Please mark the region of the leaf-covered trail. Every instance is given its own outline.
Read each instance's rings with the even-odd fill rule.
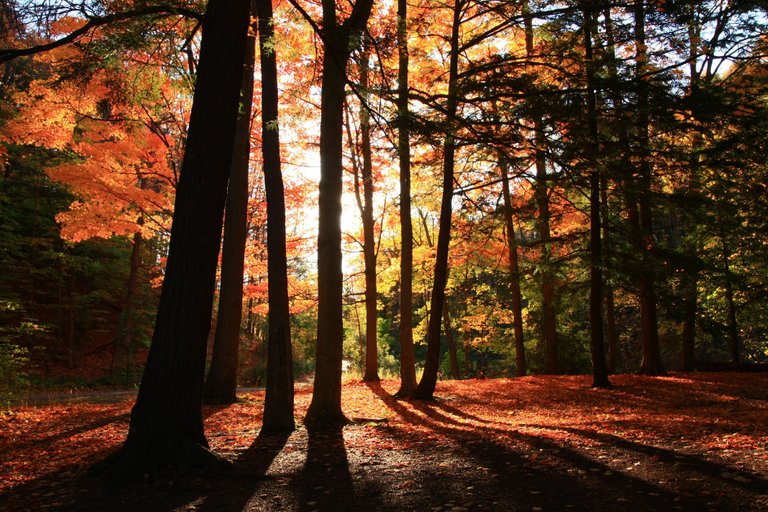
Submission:
[[[232,470],[219,475],[191,478],[174,485],[137,484],[108,495],[83,474],[86,467],[117,447],[126,435],[130,400],[109,404],[72,404],[15,408],[0,417],[0,501],[4,510],[102,510],[107,504],[110,510],[310,511],[315,510],[522,510],[765,510],[768,506],[768,374],[699,373],[652,378],[629,375],[613,376],[614,390],[590,390],[588,377],[570,376],[440,382],[437,401],[412,403],[391,398],[396,382],[373,385],[350,383],[344,386],[344,410],[354,422],[340,434],[310,435],[302,427],[288,437],[258,437],[263,392],[247,392],[235,406],[206,408],[206,428],[212,448],[235,461]],[[297,396],[297,416],[303,415],[312,391],[300,386]]]

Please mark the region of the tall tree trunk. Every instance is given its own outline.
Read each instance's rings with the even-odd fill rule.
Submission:
[[[262,431],[290,431],[295,428],[294,411],[294,390],[287,267],[286,240],[285,201],[281,167],[278,121],[278,87],[276,53],[273,42],[274,32],[272,4],[271,0],[253,0],[258,20],[262,89],[262,150],[267,208],[268,292],[268,305],[267,376]]]
[[[694,371],[696,366],[695,347],[699,273],[698,254],[698,239],[693,234],[696,223],[695,215],[689,214],[684,216],[687,227],[686,231],[692,232],[683,240],[683,249],[691,262],[683,268],[682,282],[683,304],[683,312],[684,316],[681,337],[681,371]],[[696,18],[695,4],[693,2],[688,6],[690,18],[688,25],[689,62],[689,93],[693,98],[698,93],[702,76],[696,67],[700,56],[701,30]],[[704,143],[702,133],[697,129],[692,136],[688,169],[689,177],[685,193],[689,197],[695,197],[700,194],[699,173],[700,164],[698,152]],[[691,117],[695,119],[697,112],[691,109]],[[710,59],[708,54],[704,59]],[[705,76],[705,81],[710,77]]]
[[[226,200],[221,263],[221,283],[211,365],[203,391],[203,399],[205,404],[233,404],[236,400],[237,376],[243,304],[243,280],[245,249],[248,229],[247,224],[247,215],[249,193],[248,184],[252,101],[254,89],[253,77],[255,53],[256,27],[253,23],[247,39],[241,87],[241,109],[237,124]],[[252,16],[256,13],[252,4]]]
[[[427,331],[427,351],[424,371],[421,379],[413,395],[416,399],[432,399],[435,390],[439,365],[440,339],[442,311],[445,300],[445,289],[449,272],[448,263],[452,209],[453,185],[455,152],[456,148],[455,137],[457,110],[457,90],[459,43],[459,32],[462,11],[466,0],[455,0],[453,8],[453,17],[450,44],[450,53],[448,93],[446,110],[447,132],[445,136],[443,151],[443,173],[442,194],[435,265]]]
[[[636,0],[634,7],[635,39],[636,46],[635,71],[637,100],[636,125],[639,168],[638,191],[637,203],[639,211],[639,238],[634,241],[641,255],[639,282],[639,293],[643,350],[643,357],[640,373],[648,375],[662,375],[666,373],[662,365],[658,333],[657,306],[653,252],[654,244],[651,205],[651,174],[649,140],[649,86],[644,76],[647,62],[647,51],[645,33],[645,9],[644,0]]]
[[[595,76],[592,41],[594,27],[593,14],[586,6],[583,10],[584,19],[583,28],[586,66],[587,102],[588,161],[591,168],[589,172],[590,196],[590,303],[589,312],[591,332],[590,343],[593,371],[593,387],[607,388],[611,386],[608,377],[605,355],[602,309],[603,303],[602,299],[603,291],[601,230],[600,216],[601,212],[600,177],[597,158],[598,148],[598,131],[595,86]]]
[[[133,236],[128,280],[126,288],[126,292],[121,321],[121,331],[116,339],[114,344],[111,365],[111,372],[114,379],[121,371],[124,375],[124,382],[128,383],[131,379],[132,369],[132,348],[135,341],[135,331],[136,327],[135,310],[139,280],[139,273],[141,266],[141,257],[143,245],[143,236],[139,230]],[[143,216],[139,216],[137,223],[143,225]]]
[[[613,287],[609,282],[609,266],[607,263],[609,259],[608,255],[610,248],[610,230],[608,226],[608,218],[610,207],[607,191],[607,181],[603,175],[600,182],[601,198],[603,245],[604,276],[605,306],[605,324],[606,328],[605,332],[607,343],[607,370],[610,375],[616,373],[618,354],[618,336],[616,324],[615,309],[615,300]]]
[[[343,174],[342,157],[343,113],[346,78],[346,68],[350,53],[351,35],[364,30],[374,0],[357,0],[348,19],[340,26],[337,21],[336,3],[332,0],[322,0],[323,12],[322,35],[324,42],[321,100],[320,146],[319,226],[318,235],[318,319],[315,374],[313,394],[304,422],[308,429],[339,428],[348,422],[341,409],[341,383],[343,344],[341,221],[342,178]]]
[[[615,373],[619,357],[618,346],[618,336],[615,313],[615,298],[613,286],[609,283],[610,271],[610,266],[606,263],[604,276],[605,280],[605,297],[606,331],[608,353],[607,362],[609,373]],[[629,165],[627,158],[628,144],[627,130],[624,111],[622,107],[623,99],[621,94],[616,87],[612,87],[609,93],[615,112],[615,116],[620,122],[617,136],[621,155],[621,171],[625,170]],[[615,83],[618,79],[618,69],[615,51],[616,44],[610,8],[604,8],[603,13],[605,25],[608,78]],[[608,196],[608,177],[602,176],[601,198],[603,213],[603,242],[605,253],[604,261],[609,262],[609,256],[611,236],[608,222],[610,210],[610,204]]]
[[[500,154],[499,163],[502,181],[502,191],[504,203],[504,215],[507,244],[509,252],[510,286],[513,317],[513,322],[516,356],[516,376],[526,376],[526,362],[523,332],[522,305],[522,298],[520,284],[520,276],[518,250],[513,219],[513,210],[511,200],[508,171],[508,166],[505,156]]]
[[[398,147],[400,194],[401,257],[400,264],[400,322],[399,331],[400,353],[400,386],[395,396],[408,397],[412,395],[416,387],[415,364],[415,355],[413,337],[413,232],[411,213],[410,141],[408,94],[409,75],[408,71],[409,59],[407,39],[407,0],[398,0],[397,16],[398,20],[397,35],[398,57],[398,95],[397,99],[398,115]]]
[[[443,325],[447,341],[449,352],[450,373],[452,379],[459,379],[461,378],[459,370],[457,346],[451,326],[451,323],[448,305],[446,304],[443,311]]]
[[[367,382],[376,382],[380,380],[378,374],[377,321],[378,317],[377,303],[376,254],[375,226],[373,212],[373,185],[372,156],[370,134],[371,128],[368,108],[369,86],[370,40],[365,35],[360,68],[360,85],[363,104],[360,113],[360,120],[362,167],[363,202],[362,211],[365,288],[366,321],[365,338],[366,342],[365,353],[365,368],[363,380]]]
[[[249,16],[249,0],[210,0],[203,24],[200,60],[181,176],[177,190],[166,270],[152,342],[137,399],[132,411],[128,436],[120,452],[109,461],[114,463],[113,482],[119,483],[147,474],[157,477],[164,473],[221,465],[223,461],[209,451],[203,428],[201,406],[207,339],[210,328],[216,272],[228,178],[231,164]]]
[[[733,286],[733,279],[730,266],[730,262],[731,254],[727,243],[726,234],[721,220],[720,223],[721,255],[722,253],[725,284],[725,295],[727,304],[728,318],[728,331],[732,364],[737,365],[740,363],[740,342],[739,331],[736,314]]]
[[[538,98],[534,98],[533,115],[535,148],[534,153],[536,174],[534,191],[538,214],[536,224],[541,250],[542,284],[541,282],[542,297],[541,336],[540,341],[544,355],[544,372],[548,374],[559,374],[558,348],[557,343],[557,329],[555,307],[555,280],[552,268],[548,177],[546,167],[546,152],[547,141],[543,123],[543,116]],[[524,9],[526,15],[524,19],[525,31],[526,55],[529,60],[534,56],[533,27],[529,4],[525,2]]]

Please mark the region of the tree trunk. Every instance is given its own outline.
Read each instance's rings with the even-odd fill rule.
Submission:
[[[369,97],[369,78],[370,44],[369,37],[365,35],[360,70],[360,80],[361,94],[364,101],[360,113],[363,194],[364,200],[362,211],[365,288],[366,323],[365,337],[366,341],[365,358],[365,369],[363,380],[367,382],[378,382],[377,324],[377,295],[375,229],[373,210],[373,182],[372,159],[370,133],[371,129],[367,101]]]
[[[605,355],[602,309],[602,298],[603,292],[601,226],[600,216],[601,212],[600,177],[597,160],[598,134],[596,99],[594,90],[595,78],[592,43],[593,23],[592,13],[584,7],[584,40],[586,67],[587,99],[588,162],[591,169],[589,173],[590,195],[590,303],[589,312],[591,332],[590,344],[593,370],[593,387],[607,388],[611,386],[608,377]]]
[[[693,264],[684,265],[682,279],[684,316],[682,329],[681,358],[680,363],[682,371],[694,371],[696,367],[695,346],[699,272],[698,257],[698,241],[694,233],[696,218],[690,214],[684,216],[689,234],[683,241],[683,249]],[[701,75],[697,68],[697,64],[700,56],[701,30],[696,18],[694,3],[689,6],[688,40],[690,61],[689,66],[689,94],[693,96],[697,93],[700,86]],[[697,130],[692,136],[689,165],[689,182],[685,193],[690,197],[695,197],[700,193],[699,174],[700,165],[698,152],[703,145],[703,137],[701,132]],[[696,112],[692,108],[690,113],[692,118],[696,118]],[[708,54],[705,59],[711,58]]]
[[[639,293],[643,347],[643,357],[640,373],[647,375],[662,375],[666,373],[662,365],[658,333],[657,306],[653,252],[654,241],[653,234],[651,204],[651,176],[649,140],[649,97],[648,84],[643,75],[646,69],[647,53],[645,34],[645,11],[644,0],[636,0],[634,7],[635,37],[636,48],[635,69],[637,100],[636,123],[639,170],[638,190],[639,228],[639,238],[634,241],[641,255],[639,282]]]
[[[604,276],[606,282],[605,287],[605,306],[607,347],[608,351],[607,358],[608,372],[612,374],[616,372],[619,357],[618,346],[618,336],[615,313],[615,299],[613,286],[609,283],[610,271],[608,252],[611,248],[610,242],[611,238],[608,220],[610,211],[610,205],[608,197],[608,177],[602,176],[601,198],[603,213],[603,243],[606,256],[603,258],[606,262]],[[618,78],[618,73],[615,49],[616,45],[610,8],[604,8],[603,13],[605,24],[607,60],[607,68],[609,79],[615,82]],[[621,165],[622,171],[629,166],[626,158],[628,147],[628,140],[622,105],[623,99],[619,91],[614,86],[610,93],[610,98],[614,106],[615,116],[618,120],[622,121],[617,136],[622,157]]]
[[[395,396],[410,397],[416,389],[415,364],[415,356],[413,336],[413,230],[411,212],[410,141],[408,94],[408,70],[409,58],[407,40],[407,0],[398,0],[398,22],[397,33],[398,59],[398,147],[400,194],[401,257],[400,264],[400,323],[399,330],[400,352],[400,386]]]
[[[252,102],[254,89],[253,75],[255,54],[255,33],[249,31],[246,47],[241,88],[241,111],[238,117],[226,200],[221,263],[221,283],[211,365],[203,391],[203,399],[205,404],[233,404],[236,400],[237,377],[243,302],[243,280],[245,249],[247,236],[248,180],[250,153],[250,139]]]
[[[724,269],[725,289],[725,295],[727,303],[728,319],[728,331],[730,346],[731,358],[733,365],[738,365],[740,361],[740,343],[739,330],[737,321],[733,287],[733,280],[730,265],[730,260],[731,254],[727,245],[726,236],[722,221],[720,221],[720,230],[721,246]]]
[[[249,15],[249,2],[245,0],[210,0],[203,24],[200,60],[181,176],[177,190],[167,265],[152,342],[125,444],[114,458],[113,482],[118,483],[148,474],[154,477],[203,468],[219,467],[224,462],[209,451],[203,428],[201,406],[207,339],[209,333],[226,192],[232,155]]]
[[[341,409],[341,385],[343,342],[341,228],[342,168],[343,112],[346,78],[346,67],[350,53],[351,33],[364,30],[374,0],[357,0],[350,16],[341,26],[337,23],[335,1],[323,0],[323,14],[322,35],[324,43],[321,101],[319,215],[318,246],[318,319],[315,373],[313,395],[304,422],[308,429],[339,428],[348,422]]]
[[[538,213],[536,224],[541,250],[542,285],[541,345],[544,356],[544,374],[555,374],[559,373],[557,338],[557,329],[555,307],[555,282],[551,259],[551,244],[548,177],[546,167],[546,160],[545,149],[547,145],[547,140],[543,125],[543,117],[538,99],[534,98],[533,113],[535,148],[535,197]],[[524,7],[526,15],[524,19],[526,40],[526,54],[529,61],[534,55],[532,18],[527,1]]]
[[[442,195],[433,283],[427,331],[427,351],[424,371],[421,379],[413,395],[415,399],[432,399],[435,390],[439,365],[440,338],[442,311],[445,300],[445,289],[449,272],[448,263],[452,207],[455,149],[455,136],[457,109],[457,90],[459,39],[459,31],[464,0],[454,0],[452,30],[450,42],[450,56],[448,94],[446,111],[447,131],[444,142]]]
[[[448,305],[444,305],[443,317],[444,329],[449,350],[449,357],[451,378],[457,380],[461,378],[459,370],[457,346],[452,330]]]
[[[516,354],[516,376],[526,376],[526,362],[523,332],[522,305],[522,298],[520,284],[520,275],[517,242],[513,220],[513,211],[509,187],[508,166],[504,156],[499,154],[499,162],[502,181],[502,191],[504,203],[504,216],[509,254],[510,286],[512,297],[512,305],[514,334]]]
[[[135,341],[135,331],[136,327],[135,314],[135,306],[139,280],[139,273],[141,265],[141,256],[143,244],[143,234],[139,231],[134,234],[130,259],[130,267],[121,322],[121,330],[114,344],[111,366],[111,372],[114,378],[120,372],[124,372],[124,382],[127,383],[131,380],[133,371],[132,348]],[[142,217],[141,215],[137,223],[143,225]]]
[[[276,51],[272,42],[274,38],[273,13],[271,0],[254,0],[259,26],[260,55],[262,87],[262,149],[267,209],[268,293],[268,305],[267,377],[262,431],[291,431],[295,428],[294,411],[294,391],[287,268],[284,189],[282,177],[278,123],[278,89]]]

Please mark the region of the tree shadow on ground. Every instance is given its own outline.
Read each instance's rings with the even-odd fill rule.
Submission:
[[[308,431],[307,452],[305,464],[294,480],[294,488],[299,500],[298,511],[329,510],[343,510],[352,508],[354,500],[354,488],[342,430]]]
[[[260,432],[253,444],[235,460],[230,470],[206,482],[207,494],[197,510],[201,512],[238,512],[244,509],[248,503],[258,491],[260,485],[266,478],[266,474],[271,464],[284,447],[291,433],[264,433]]]
[[[445,497],[464,500],[469,510],[495,510],[501,502],[507,510],[617,510],[638,511],[687,509],[706,510],[712,505],[704,499],[694,495],[682,497],[675,491],[648,479],[617,471],[591,455],[548,437],[532,435],[509,428],[494,427],[488,424],[480,426],[467,424],[448,416],[446,411],[466,420],[480,420],[438,400],[401,402],[388,394],[379,384],[369,384],[370,389],[394,412],[407,423],[436,434],[443,441],[424,443],[411,429],[394,426],[384,427],[380,430],[402,446],[413,446],[427,457],[436,450],[455,453],[456,464],[466,461],[470,464],[459,472],[446,469],[446,475],[459,476],[465,481]],[[462,489],[470,489],[475,497],[461,496]],[[495,495],[495,502],[487,502],[482,495]]]

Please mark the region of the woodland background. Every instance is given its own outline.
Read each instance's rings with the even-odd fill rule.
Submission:
[[[447,156],[453,154],[450,172],[451,235],[439,365],[442,377],[492,377],[534,373],[588,373],[590,369],[590,270],[599,267],[603,277],[606,360],[610,372],[631,372],[640,369],[648,343],[657,343],[657,361],[645,372],[712,367],[707,364],[765,365],[768,359],[768,198],[765,7],[762,2],[474,2],[463,0],[454,3],[410,2],[406,23],[413,263],[413,334],[418,365],[423,362]],[[2,0],[0,4],[0,269],[0,385],[4,395],[35,386],[131,385],[137,383],[152,335],[195,82],[203,2],[37,2]],[[375,2],[366,33],[357,38],[348,70],[344,115],[344,356],[352,368],[365,372],[366,340],[376,339],[376,367],[382,375],[396,374],[400,366],[400,263],[403,252],[398,135],[405,119],[398,107],[398,19],[394,2]],[[276,1],[273,43],[277,58],[294,373],[300,376],[313,372],[317,313],[317,195],[322,41],[294,5]],[[267,306],[266,207],[258,122],[253,122],[240,333],[240,385],[264,385]],[[591,262],[590,227],[596,207],[602,219],[602,260]],[[28,55],[20,51],[74,35],[70,44],[52,44],[49,51]],[[262,96],[257,72],[252,118],[259,120]],[[299,2],[311,15],[320,9],[314,2]]]

